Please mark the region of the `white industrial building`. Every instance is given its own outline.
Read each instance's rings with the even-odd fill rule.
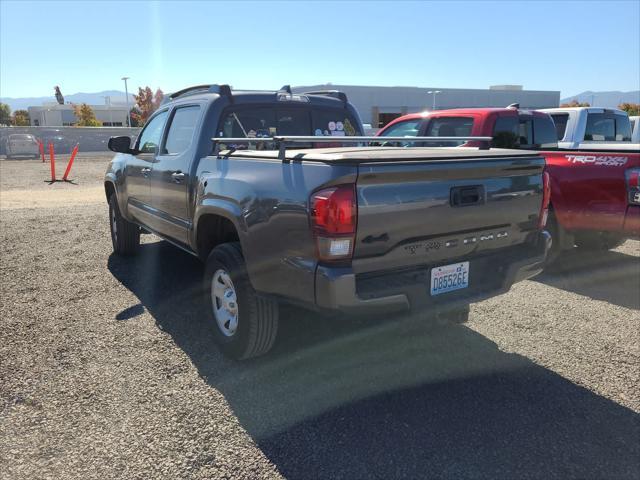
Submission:
[[[498,85],[485,89],[460,89],[436,87],[391,87],[324,84],[320,85],[293,87],[293,91],[297,93],[321,90],[338,90],[344,92],[360,114],[362,122],[376,128],[384,126],[395,118],[404,114],[432,110],[471,107],[505,107],[513,103],[519,103],[522,108],[539,109],[559,106],[560,91],[546,91],[526,90],[520,85]]]
[[[70,104],[46,103],[42,106],[28,107],[30,122],[31,126],[74,126],[78,120],[75,116],[73,106]],[[94,113],[97,120],[101,122],[103,126],[122,127],[128,126],[127,119],[128,111],[126,105],[112,104],[106,105],[90,105]]]

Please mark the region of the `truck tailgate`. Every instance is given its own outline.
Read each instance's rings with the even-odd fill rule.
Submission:
[[[528,155],[466,159],[436,159],[420,161],[397,161],[385,163],[363,163],[359,165],[357,185],[358,219],[353,265],[355,273],[398,268],[420,264],[451,263],[469,256],[523,243],[531,232],[536,231],[543,194],[542,175],[544,160],[540,155]]]

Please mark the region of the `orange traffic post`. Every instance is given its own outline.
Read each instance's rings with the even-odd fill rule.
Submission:
[[[63,181],[67,181],[67,178],[69,174],[76,155],[77,155],[79,147],[79,144],[76,144],[71,154],[70,160],[69,161],[62,179]]]
[[[49,143],[49,152],[51,168],[51,181],[52,183],[56,181],[55,174],[55,164],[54,147],[53,143]]]
[[[45,163],[45,157],[44,146],[43,141],[39,141],[39,149],[42,160],[42,163]]]

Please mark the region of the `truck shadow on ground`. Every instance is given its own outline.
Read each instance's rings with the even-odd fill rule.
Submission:
[[[578,249],[561,254],[556,262],[532,280],[551,286],[628,308],[640,310],[640,256],[630,255],[614,251],[594,252],[582,252]]]
[[[248,434],[286,478],[507,478],[637,478],[640,473],[640,416],[633,411],[577,385],[519,355],[501,352],[492,341],[464,326],[428,327],[395,318],[367,319],[322,316],[295,309],[283,310],[280,335],[272,354],[239,364],[219,355],[199,300],[202,266],[196,259],[161,242],[142,246],[140,256],[124,261],[112,254],[107,265],[112,274],[136,295],[141,302],[113,315],[121,321],[132,321],[145,308],[189,357],[206,383],[222,393]]]

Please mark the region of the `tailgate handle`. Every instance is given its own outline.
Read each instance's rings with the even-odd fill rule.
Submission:
[[[484,190],[483,186],[461,186],[451,188],[450,197],[450,204],[455,207],[484,204]]]

